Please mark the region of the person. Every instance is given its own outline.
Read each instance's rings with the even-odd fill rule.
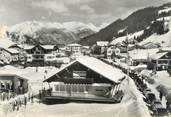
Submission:
[[[162,102],[163,93],[160,91],[159,92],[159,97]]]
[[[32,92],[31,97],[31,103],[34,103],[34,97]]]
[[[167,100],[166,105],[166,109],[170,112],[171,112],[170,105],[170,104]]]
[[[39,92],[39,102],[40,104],[40,100],[42,99],[42,93],[40,89]]]
[[[27,102],[27,98],[24,94],[24,105],[26,109]]]

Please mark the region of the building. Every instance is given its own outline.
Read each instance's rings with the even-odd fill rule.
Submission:
[[[150,49],[159,48],[160,46],[160,44],[158,44],[151,42],[149,42],[141,46],[144,47],[146,49]]]
[[[27,54],[27,62],[30,63],[37,63],[44,64],[46,62],[51,62],[56,60],[57,55],[59,52],[59,48],[55,45],[37,45],[33,46],[27,46],[26,45],[25,50]]]
[[[122,94],[117,92],[123,92],[119,89],[121,81],[125,78],[125,76],[121,70],[115,68],[105,63],[98,59],[91,57],[85,57],[81,58],[78,58],[64,67],[59,70],[53,75],[49,77],[45,80],[43,81],[49,83],[51,89],[49,93],[46,93],[45,99],[47,100],[54,99],[60,99],[79,100],[102,101],[118,101],[119,99],[115,97],[118,94]]]
[[[129,51],[129,58],[132,65],[137,65],[141,63],[143,64],[147,64],[150,60],[151,55],[152,56],[160,50],[158,49],[137,49],[135,50]]]
[[[157,70],[166,70],[171,63],[171,52],[159,52],[157,53],[152,56],[151,57],[151,61],[156,69]]]
[[[114,52],[115,48],[114,46],[111,46],[107,48],[107,54],[106,52],[107,59],[113,59],[113,57],[115,50]]]
[[[17,94],[23,94],[27,92],[28,90],[28,84],[27,79],[25,79],[17,75],[13,74],[4,74],[0,73],[0,88],[1,90],[6,92],[6,91],[8,92],[9,91],[13,92]]]
[[[66,51],[71,55],[80,55],[82,51],[82,46],[80,44],[74,43],[72,44],[68,44],[66,47]]]
[[[96,44],[97,47],[100,47],[100,53],[103,54],[107,48],[109,44],[109,42],[107,41],[97,41]]]
[[[0,60],[5,63],[8,64],[12,63],[13,62],[14,63],[19,61],[19,51],[18,51],[14,49],[13,49],[9,48],[11,49],[7,48],[0,48]]]

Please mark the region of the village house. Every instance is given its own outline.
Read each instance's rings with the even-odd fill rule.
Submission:
[[[141,46],[144,47],[146,49],[150,49],[159,48],[160,46],[161,45],[156,43],[150,42],[146,43]]]
[[[43,81],[49,83],[51,91],[51,92],[47,93],[45,97],[46,100],[57,99],[82,100],[101,101],[114,101],[118,100],[115,97],[118,93],[120,90],[119,88],[122,80],[126,77],[125,76],[121,71],[121,70],[116,69],[98,59],[91,57],[86,57],[82,58],[78,58],[64,67],[59,70],[53,75]]]
[[[109,44],[109,42],[107,41],[97,41],[96,44],[96,46],[100,48],[100,53],[103,54],[107,48]]]
[[[74,43],[72,44],[68,44],[66,47],[66,52],[69,52],[71,56],[72,55],[80,55],[82,51],[82,46],[80,44]]]
[[[129,54],[128,54],[130,61],[132,65],[137,65],[141,63],[142,64],[146,64],[150,61],[150,57],[159,51],[159,49],[138,49],[130,51],[129,50]],[[127,56],[126,54],[125,57]]]
[[[17,75],[13,74],[8,74],[10,73],[4,74],[0,73],[0,90],[6,91],[9,92],[7,91],[13,92],[17,94],[23,94],[27,92],[28,90],[28,88],[27,79],[25,79]]]
[[[168,52],[164,51],[161,51],[151,56],[151,61],[153,64],[153,65],[156,69],[157,70],[166,70],[171,63],[171,51],[166,51]]]
[[[56,60],[57,55],[59,52],[59,48],[55,45],[36,45],[34,46],[27,46],[24,48],[27,54],[27,62],[30,63],[35,63],[44,64],[46,62],[51,62]]]
[[[12,61],[14,63],[19,61],[19,51],[18,51],[14,49],[4,48],[0,48],[0,60],[5,63],[8,64],[10,64]]]
[[[25,78],[20,75],[18,69],[14,68],[16,67],[8,66],[6,66],[1,69],[0,70],[0,91],[5,92],[12,92],[16,94],[23,94],[27,92],[28,90],[28,79]],[[9,71],[13,71],[14,72],[9,72]]]

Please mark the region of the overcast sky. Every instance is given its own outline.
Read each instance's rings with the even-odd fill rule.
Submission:
[[[16,24],[25,21],[38,20],[42,21],[59,22],[77,21],[87,23],[92,23],[97,26],[99,26],[102,24],[109,23],[114,21],[119,18],[123,18],[127,16],[134,11],[140,8],[143,8],[149,6],[154,6],[169,2],[171,0],[0,0],[0,20],[1,24],[8,25],[8,26]]]

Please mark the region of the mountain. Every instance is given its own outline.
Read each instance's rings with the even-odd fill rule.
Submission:
[[[92,24],[86,24],[79,22],[68,22],[61,24],[62,23],[53,22],[55,23],[47,22],[31,21],[27,21],[15,25],[11,27],[7,30],[7,36],[11,38],[14,42],[18,43],[37,44],[37,43],[42,44],[67,44],[75,41],[85,37],[93,34],[98,31],[98,28],[96,27]]]
[[[113,37],[117,38],[126,35],[127,32],[129,34],[145,30],[146,28],[150,26],[152,22],[156,20],[159,16],[158,11],[162,9],[167,7],[171,7],[171,3],[168,3],[158,7],[150,7],[138,10],[134,12],[130,15],[124,19],[119,19],[114,22],[106,27],[102,29],[98,32],[89,36],[85,37],[77,42],[83,45],[92,45],[97,41],[110,41],[110,42],[115,38]],[[161,15],[168,15],[170,14],[170,10],[169,13],[165,13]],[[125,32],[121,34],[117,32],[123,32],[121,31]],[[146,38],[147,38],[147,36],[143,37]],[[150,33],[154,33],[156,32],[152,32]],[[150,36],[151,34],[147,35]],[[159,27],[154,27],[157,28]],[[140,41],[142,41],[141,39]],[[127,30],[124,30],[125,29]]]

